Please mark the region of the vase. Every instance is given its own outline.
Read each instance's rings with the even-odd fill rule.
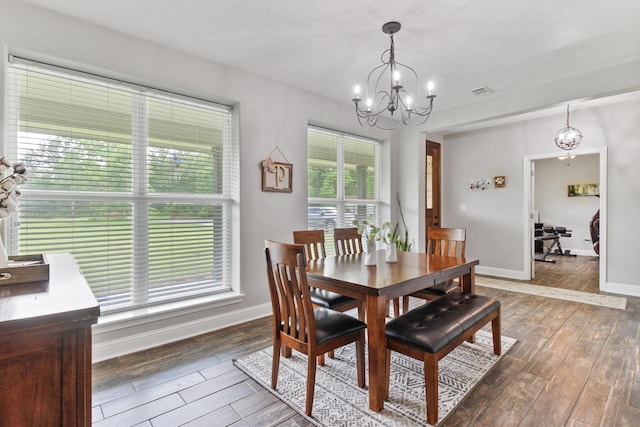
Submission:
[[[385,259],[385,261],[389,263],[393,263],[397,262],[397,248],[395,244],[388,244],[386,248]]]
[[[370,266],[376,265],[377,263],[376,243],[374,240],[368,241],[367,239],[366,244],[366,250],[364,256],[364,264]]]

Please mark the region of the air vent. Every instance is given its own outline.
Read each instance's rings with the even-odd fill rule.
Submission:
[[[479,96],[487,95],[488,94],[493,93],[493,90],[485,86],[486,87],[480,87],[472,90],[471,92],[476,95]]]

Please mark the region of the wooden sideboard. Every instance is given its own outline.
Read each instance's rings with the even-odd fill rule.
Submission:
[[[97,322],[99,314],[99,306],[72,256],[68,254],[52,254],[46,256],[50,268],[49,281],[0,286],[0,426],[91,426],[91,325]]]

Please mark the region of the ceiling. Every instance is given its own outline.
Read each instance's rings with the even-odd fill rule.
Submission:
[[[535,88],[616,66],[640,60],[640,0],[519,0],[515,1],[495,0],[319,0],[22,0],[27,3],[74,17],[117,31],[311,92],[347,104],[351,102],[354,84],[363,85],[370,70],[379,64],[381,52],[389,47],[389,37],[380,30],[384,23],[393,20],[401,22],[402,29],[395,37],[396,60],[414,68],[422,80],[434,80],[437,109],[454,108],[477,102],[479,97],[471,92],[476,88],[487,87],[494,91],[486,97],[515,95],[524,88]]]

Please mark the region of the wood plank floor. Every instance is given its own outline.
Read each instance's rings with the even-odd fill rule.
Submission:
[[[640,419],[640,298],[629,298],[626,311],[486,288],[478,288],[478,292],[500,299],[503,309],[503,334],[520,340],[491,372],[451,415],[444,426],[637,426]],[[307,426],[306,420],[275,398],[232,365],[232,358],[271,344],[271,325],[269,319],[261,319],[221,331],[96,364],[93,370],[93,426]],[[560,279],[568,288],[582,290],[584,279],[580,274],[567,273]],[[545,281],[539,284],[551,285],[541,268],[536,270],[536,280]],[[547,265],[550,275],[560,275],[561,263]],[[588,256],[574,261],[584,263],[583,270],[590,266]]]

